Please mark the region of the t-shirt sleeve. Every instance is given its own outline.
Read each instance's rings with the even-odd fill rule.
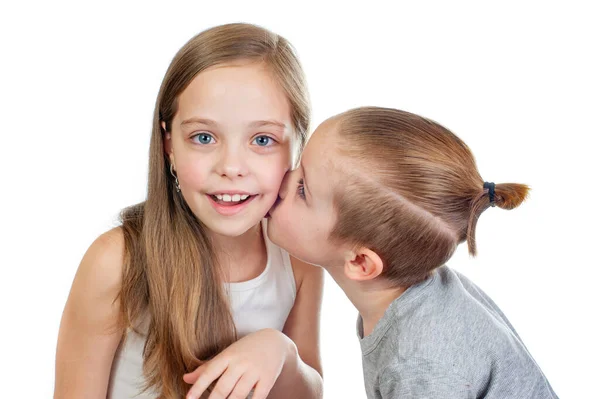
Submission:
[[[423,359],[412,359],[406,362],[397,361],[387,366],[383,369],[379,379],[379,391],[382,399],[420,399],[424,398],[433,399],[451,399],[476,398],[476,392],[468,381],[458,374],[431,361]]]

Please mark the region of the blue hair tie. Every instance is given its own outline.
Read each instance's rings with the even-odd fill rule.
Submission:
[[[491,182],[484,182],[483,188],[486,189],[488,189],[488,195],[490,200],[491,206],[495,207],[495,183]]]

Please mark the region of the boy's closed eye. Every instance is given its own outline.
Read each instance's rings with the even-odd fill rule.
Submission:
[[[301,199],[305,200],[306,198],[305,194],[304,179],[302,178],[300,178],[297,184],[297,191],[296,189],[297,194]]]

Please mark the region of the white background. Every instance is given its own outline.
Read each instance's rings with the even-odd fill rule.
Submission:
[[[392,106],[425,115],[452,129],[471,146],[484,179],[497,182],[524,182],[533,187],[530,199],[516,211],[488,210],[478,224],[479,257],[470,260],[463,245],[450,263],[484,288],[506,313],[561,398],[593,397],[597,391],[600,329],[598,325],[598,200],[598,114],[600,107],[599,12],[581,2],[428,2],[414,4],[366,2],[355,5],[322,1],[314,7],[300,1],[267,3],[222,1],[183,3],[166,1],[161,4],[121,2],[72,3],[40,2],[2,3],[0,31],[1,214],[0,225],[0,374],[2,397],[52,397],[55,347],[61,313],[78,263],[93,239],[115,224],[119,209],[144,199],[152,111],[161,79],[176,51],[194,34],[217,24],[242,21],[260,24],[288,38],[296,46],[307,75],[313,108],[313,128],[327,117],[358,105]],[[323,307],[322,338],[326,398],[364,398],[359,346],[354,329],[356,313],[341,291],[328,279]]]

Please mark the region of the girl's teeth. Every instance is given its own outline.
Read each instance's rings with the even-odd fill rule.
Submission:
[[[238,202],[246,200],[250,195],[232,194],[234,195],[226,194],[214,194],[213,196],[218,200],[225,202]]]

